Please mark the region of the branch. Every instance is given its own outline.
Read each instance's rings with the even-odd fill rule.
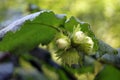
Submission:
[[[115,54],[107,54],[103,55],[100,59],[100,62],[113,65],[114,66],[120,69],[120,48],[117,49],[118,53],[119,54],[113,55]]]

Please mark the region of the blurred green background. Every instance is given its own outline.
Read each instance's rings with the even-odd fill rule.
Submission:
[[[112,46],[112,47],[119,48],[120,46],[120,0],[0,0],[0,29],[7,26],[7,25],[20,18],[26,15],[39,10],[51,10],[55,12],[57,14],[66,14],[69,19],[70,16],[74,16],[78,18],[82,21],[87,22],[90,24],[93,31],[98,38],[101,39]],[[31,9],[35,9],[34,11]]]

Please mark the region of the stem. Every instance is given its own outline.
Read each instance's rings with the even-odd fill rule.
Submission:
[[[103,55],[100,59],[99,61],[102,63],[107,64],[113,65],[114,66],[119,69],[120,69],[120,49],[118,49],[118,54],[117,55],[107,54]]]
[[[100,58],[92,57],[90,58],[94,58],[93,59],[98,61],[103,64],[108,64],[113,66],[119,69],[120,69],[120,48],[118,49],[116,50],[118,50],[118,54],[117,55],[111,54],[105,54],[101,57]]]

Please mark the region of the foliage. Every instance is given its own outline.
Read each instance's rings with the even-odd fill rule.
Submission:
[[[90,56],[94,56],[96,60],[100,60],[102,61],[101,57],[105,54],[110,54],[115,55],[119,52],[117,50],[113,48],[96,38],[96,37],[91,29],[90,25],[88,23],[82,22],[75,18],[76,17],[70,17],[72,18],[66,20],[66,16],[62,14],[55,14],[54,12],[50,11],[42,11],[40,12],[34,13],[14,22],[7,27],[0,30],[0,38],[2,39],[0,42],[0,51],[4,52],[8,52],[8,54],[13,56],[12,61],[12,63],[15,63],[14,55],[15,56],[19,57],[16,59],[22,59],[29,63],[38,70],[38,71],[43,73],[48,79],[52,77],[50,76],[57,77],[54,79],[71,80],[76,79],[76,75],[75,74],[79,75],[83,74],[81,72],[84,67],[86,67],[84,71],[89,70],[87,71],[94,74],[95,73],[90,71],[89,67],[92,68],[95,66],[95,60]],[[57,64],[52,60],[49,52],[52,51],[48,48],[48,50],[44,50],[40,48],[38,48],[39,44],[45,45],[49,47],[49,43],[53,43],[53,46],[56,54],[59,59],[61,59],[61,64]],[[113,66],[118,68],[118,65]],[[86,56],[90,57],[86,59]]]
[[[0,8],[0,28],[5,26],[9,24],[15,20],[18,19],[24,15],[28,14],[30,10],[30,12],[32,12],[42,10],[52,10],[57,13],[65,13],[69,17],[73,15],[83,21],[90,23],[92,27],[93,32],[95,33],[97,37],[103,40],[109,44],[113,47],[117,48],[120,47],[119,40],[120,42],[119,30],[120,30],[119,26],[120,19],[119,21],[120,7],[120,1],[118,0],[113,1],[113,0],[78,0],[72,1],[74,0],[61,0],[63,1],[57,0],[20,0],[22,1],[16,0],[1,0],[0,5],[1,5]],[[34,9],[37,8],[36,10]],[[102,33],[104,34],[101,34]]]

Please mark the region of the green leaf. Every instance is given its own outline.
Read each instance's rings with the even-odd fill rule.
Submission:
[[[58,31],[56,27],[60,26],[60,25],[64,24],[65,20],[65,16],[59,17],[55,15],[52,11],[45,11],[41,13],[37,16],[31,21],[29,20],[25,21],[21,21],[25,23],[23,24],[24,23],[18,24],[23,26],[20,26],[20,29],[16,28],[19,29],[15,32],[12,32],[12,29],[11,31],[9,30],[3,38],[1,42],[0,43],[0,51],[6,51],[19,52],[28,51],[39,45],[40,43],[44,44],[48,44],[54,37],[57,31]],[[13,24],[12,26],[8,26],[8,28],[10,27],[14,27],[14,28],[18,27],[18,25],[14,26]]]
[[[120,78],[120,71],[112,66],[106,65],[104,69],[99,73],[98,74],[95,78],[94,80],[119,80]]]
[[[36,17],[33,23],[37,23],[41,24],[45,25],[43,24],[48,25],[56,27],[60,27],[58,26],[63,25],[66,19],[65,15],[59,14],[55,14],[51,11],[46,12],[48,11],[42,13],[37,17]]]
[[[91,29],[90,25],[88,23],[84,23],[82,22],[80,26],[82,31],[88,35],[90,37],[91,37],[94,43],[93,50],[96,51],[98,50],[98,41],[96,37]]]
[[[72,16],[69,20],[67,20],[64,26],[65,28],[65,30],[69,31],[71,34],[73,31],[74,26],[77,26],[79,23],[76,18]]]
[[[74,17],[71,17],[65,24],[65,28],[68,32],[72,33],[73,32],[73,28],[79,24],[80,24],[80,28],[82,32],[83,31],[87,36],[91,37],[94,43],[93,50],[93,51],[97,51],[98,49],[98,41],[93,32],[91,29],[89,24],[84,22],[80,22],[79,20]]]

